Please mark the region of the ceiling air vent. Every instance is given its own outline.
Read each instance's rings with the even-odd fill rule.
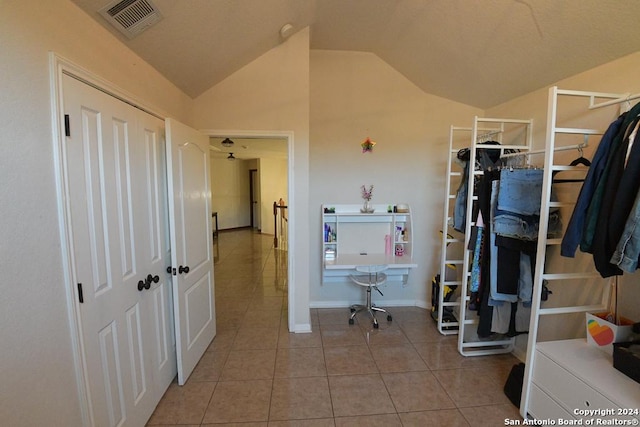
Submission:
[[[110,3],[98,11],[105,19],[126,36],[130,39],[135,37],[162,19],[162,16],[156,6],[152,4],[150,0],[122,0]]]

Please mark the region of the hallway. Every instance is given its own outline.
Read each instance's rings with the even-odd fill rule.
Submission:
[[[457,352],[457,336],[445,337],[439,334],[427,310],[415,307],[390,307],[395,320],[388,324],[383,316],[377,331],[363,315],[353,326],[348,324],[349,309],[311,309],[313,333],[307,334],[290,334],[287,329],[287,313],[286,256],[273,249],[273,236],[261,235],[247,229],[220,233],[214,245],[217,328],[217,335],[185,386],[171,385],[148,422],[150,426],[328,427],[351,426],[490,426],[505,425],[505,419],[520,419],[517,409],[506,398],[502,389],[510,369],[518,360],[510,355],[465,358]]]

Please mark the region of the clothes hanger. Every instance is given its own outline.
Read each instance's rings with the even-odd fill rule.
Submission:
[[[632,109],[630,97],[632,95],[628,95],[626,100],[625,105],[624,113],[628,112]]]
[[[579,157],[573,160],[568,166],[574,166],[583,165],[587,167],[591,167],[591,161],[583,156],[583,152],[582,148],[583,144],[578,147]],[[561,171],[557,171],[552,174],[554,178],[552,182],[555,183],[565,183],[584,182],[584,179],[555,179],[555,175]],[[584,145],[588,144],[587,143],[588,135],[584,135],[585,142]]]
[[[583,165],[588,167],[591,166],[591,162],[587,159],[583,157],[579,157],[571,162],[569,165],[570,166],[574,166]]]
[[[569,166],[574,166],[583,165],[589,167],[591,166],[591,161],[584,157],[583,154],[582,146],[578,147],[579,154],[580,156],[572,161]],[[585,145],[586,145],[588,137],[587,135],[584,135],[585,139]]]

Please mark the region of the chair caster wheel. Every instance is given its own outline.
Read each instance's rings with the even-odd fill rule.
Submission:
[[[392,316],[390,315],[387,316],[387,321],[391,322],[392,320]]]
[[[373,326],[376,330],[377,329],[379,328],[379,324],[378,323],[374,323]]]
[[[352,325],[354,324],[354,319],[349,319],[349,324]]]

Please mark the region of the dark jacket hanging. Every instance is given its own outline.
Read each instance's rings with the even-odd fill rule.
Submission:
[[[604,170],[613,140],[620,131],[626,114],[622,114],[609,127],[602,138],[593,157],[593,159],[582,186],[571,217],[562,240],[561,249],[561,255],[567,257],[574,257],[577,248],[581,240],[586,218],[588,208],[598,183]]]
[[[625,164],[629,142],[629,135],[633,130],[638,122],[637,116],[626,127],[621,143],[611,153],[610,171],[605,183],[601,206],[598,216],[592,246],[595,265],[602,277],[609,277],[622,274],[622,270],[616,265],[609,263],[622,233],[623,229],[637,193],[640,165],[632,165],[632,157],[629,158],[629,167],[625,169]],[[636,159],[639,153],[634,143],[630,154]],[[612,224],[615,216],[621,224]]]
[[[594,235],[604,195],[604,191],[611,167],[611,163],[618,146],[623,143],[625,131],[629,125],[640,113],[640,103],[634,106],[627,114],[624,119],[621,127],[621,131],[615,136],[612,142],[610,154],[607,159],[607,161],[601,177],[594,191],[586,216],[580,248],[584,252],[592,253],[592,247]]]

